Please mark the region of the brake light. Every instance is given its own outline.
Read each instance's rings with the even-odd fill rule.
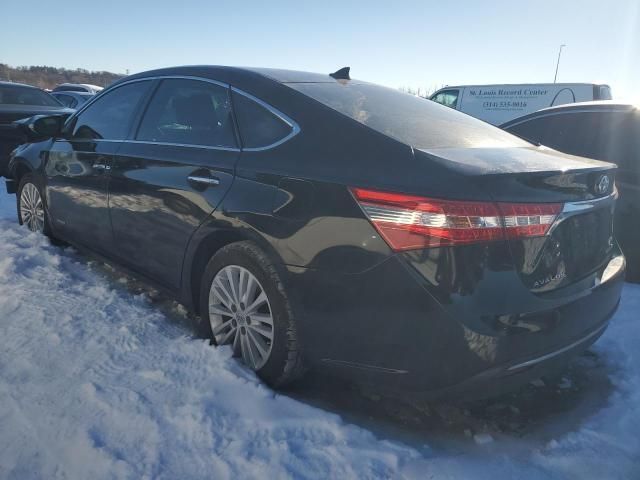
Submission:
[[[514,238],[542,236],[546,235],[562,208],[562,204],[533,204],[478,202],[443,200],[357,188],[352,188],[351,192],[368,218],[385,241],[396,251],[444,246],[465,245]]]

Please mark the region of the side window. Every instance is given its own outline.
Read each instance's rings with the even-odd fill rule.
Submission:
[[[65,106],[66,106],[70,108],[76,108],[78,101],[74,97],[67,95],[62,96],[62,95],[58,97],[64,97],[64,100],[61,100]]]
[[[62,94],[57,94],[53,96],[66,107],[70,107],[71,105],[71,100],[74,100],[70,96]]]
[[[533,142],[539,143],[548,147],[571,153],[566,150],[567,144],[566,134],[567,124],[570,124],[574,115],[567,114],[561,115],[548,115],[537,117],[514,126],[508,129],[509,132],[514,133],[524,138]]]
[[[160,85],[150,102],[139,128],[136,139],[153,142],[225,147],[236,147],[228,88],[204,81],[181,79],[165,79]]]
[[[121,140],[125,139],[130,127],[133,115],[137,106],[149,87],[151,81],[141,81],[124,85],[106,93],[99,98],[78,115],[73,122],[72,140],[93,139]]]
[[[509,130],[528,139],[536,141],[544,145],[566,153],[617,163],[622,169],[626,158],[628,158],[631,142],[626,140],[633,137],[630,133],[632,120],[628,114],[612,112],[587,112],[580,112],[543,116],[515,126]]]
[[[292,133],[293,127],[282,118],[277,115],[273,112],[252,99],[240,93],[233,91],[233,97],[234,109],[240,130],[240,134],[244,148],[263,148],[274,144],[282,140]]]
[[[438,93],[430,99],[436,102],[452,108],[456,108],[459,94],[459,90],[455,89],[450,90],[445,90]]]

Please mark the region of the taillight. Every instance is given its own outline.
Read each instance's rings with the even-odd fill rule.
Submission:
[[[443,200],[356,188],[352,188],[351,192],[372,224],[393,250],[397,251],[444,246],[464,245],[499,240],[546,235],[562,208],[562,204],[533,204],[478,202]]]

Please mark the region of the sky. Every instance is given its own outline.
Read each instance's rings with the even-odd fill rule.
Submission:
[[[332,73],[342,66],[351,66],[351,77],[395,87],[421,88],[422,92],[446,85],[463,84],[553,82],[559,45],[565,43],[558,74],[558,82],[603,82],[612,86],[614,97],[640,101],[640,0],[470,1],[387,0],[349,1],[326,0],[307,2],[300,0],[240,1],[194,0],[142,0],[80,1],[0,0],[0,62],[12,65],[42,65],[133,73],[158,67],[191,64],[207,64],[272,67]]]

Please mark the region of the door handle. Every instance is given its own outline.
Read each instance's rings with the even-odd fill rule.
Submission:
[[[92,168],[96,170],[100,170],[105,171],[105,170],[109,170],[112,168],[108,165],[104,164],[99,164],[97,163],[92,165]]]
[[[196,175],[189,175],[187,178],[189,182],[210,186],[216,186],[220,184],[219,178]]]

